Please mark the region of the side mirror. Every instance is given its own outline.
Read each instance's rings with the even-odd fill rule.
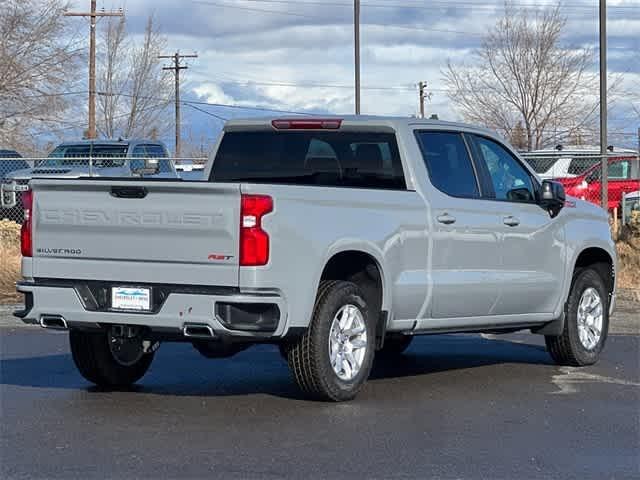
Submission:
[[[544,180],[541,184],[539,202],[540,206],[550,213],[551,217],[556,217],[565,204],[566,196],[564,188],[561,183],[548,180]]]

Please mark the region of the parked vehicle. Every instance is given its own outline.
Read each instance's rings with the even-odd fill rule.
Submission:
[[[600,149],[596,146],[562,146],[560,145],[553,149],[544,149],[523,153],[525,159],[533,168],[541,179],[572,178],[582,174],[595,165],[600,162]],[[634,156],[637,152],[633,150],[611,146],[608,151],[612,157],[624,155],[625,156]]]
[[[465,332],[505,333],[525,329],[544,335],[549,352],[557,364],[581,366],[596,363],[605,343],[615,298],[616,255],[605,211],[578,199],[566,201],[562,184],[539,180],[509,145],[487,129],[434,120],[358,117],[230,120],[204,174],[208,182],[151,181],[142,179],[33,180],[28,200],[29,221],[23,227],[23,279],[16,288],[25,295],[25,309],[14,313],[25,322],[57,329],[69,329],[71,352],[80,373],[91,382],[107,386],[127,386],[144,376],[161,341],[187,341],[206,358],[228,357],[256,343],[277,343],[300,387],[313,397],[337,401],[353,399],[369,376],[374,355],[393,357],[408,348],[414,335]]]
[[[609,158],[608,175],[608,208],[613,209],[621,206],[622,194],[640,189],[640,161],[638,157],[629,157]],[[581,175],[571,178],[560,178],[556,180],[563,184],[567,194],[598,204],[601,198],[602,169],[600,164],[596,164]]]
[[[76,178],[89,176],[96,177],[138,177],[177,178],[177,174],[164,143],[153,140],[85,140],[74,142],[65,142],[58,146],[49,154],[48,158],[37,161],[35,166],[14,171],[6,175],[0,185],[1,207],[10,208],[18,205],[20,193],[26,190],[29,182],[32,178]]]
[[[195,181],[204,180],[204,171],[205,165],[191,161],[184,161],[184,160],[175,164],[176,171],[179,177],[185,180]]]
[[[29,164],[25,161],[19,153],[14,150],[0,149],[0,185],[7,174],[14,171],[29,168]],[[0,201],[0,220],[5,219],[14,220],[22,218],[22,211],[20,205],[15,205],[10,208],[4,208],[2,203]]]
[[[632,212],[638,212],[640,215],[640,190],[636,191],[627,193],[625,195],[625,200],[623,203],[624,206],[622,214],[625,221],[628,224],[631,220]]]

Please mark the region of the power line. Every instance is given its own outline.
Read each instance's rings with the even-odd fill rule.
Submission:
[[[226,118],[205,110],[189,103],[185,103],[185,105],[189,107],[198,111],[216,118],[222,121],[226,121],[230,118]]]
[[[326,20],[326,18],[316,15],[310,15],[285,11],[258,9],[250,7],[246,7],[234,4],[226,4],[203,0],[191,0],[195,3],[217,7],[244,10],[261,12],[279,15],[293,16],[318,20]],[[471,36],[484,36],[484,34],[465,31],[461,31],[446,29],[431,28],[427,27],[403,25],[385,24],[380,24],[367,22],[361,24],[363,25],[384,27],[385,28],[392,28],[405,29],[417,31],[421,31],[441,33],[447,33]]]
[[[71,124],[73,122],[61,122],[64,123],[70,123],[70,126],[53,129],[42,130],[38,132],[33,133],[29,133],[29,135],[34,136],[38,136],[43,135],[49,133],[53,133],[68,130],[75,128],[82,128],[83,124],[81,123]],[[153,110],[166,107],[167,102],[163,102],[145,107],[138,110],[140,112],[146,111]],[[131,112],[127,112],[112,117],[115,119],[123,118],[129,116]],[[131,95],[122,95],[125,96],[133,96]],[[151,96],[146,98],[152,98]],[[53,120],[59,122],[58,120]]]
[[[506,6],[499,4],[491,4],[457,0],[441,1],[429,1],[427,6],[423,0],[419,4],[386,2],[383,4],[364,2],[361,5],[368,8],[415,9],[423,10],[437,8],[448,8],[454,5],[468,6],[473,8],[504,9]],[[244,0],[242,1],[257,3],[294,5],[301,6],[338,6],[352,8],[352,4],[344,2],[330,1],[325,2],[309,0],[300,1],[294,0]],[[551,3],[525,3],[511,2],[512,5],[529,9],[555,8],[557,4]],[[560,4],[561,10],[596,10],[597,7],[583,4]],[[621,10],[629,10],[639,8],[629,5],[615,5],[607,8]]]
[[[280,82],[257,81],[251,80],[244,81],[242,80],[234,80],[221,78],[220,83],[231,83],[239,86],[243,86],[247,87],[255,85],[260,86],[274,86],[298,88],[324,88],[347,89],[353,89],[355,85],[343,84],[304,83]],[[394,90],[401,91],[406,91],[415,92],[415,86],[361,86],[361,90],[377,90],[390,91]]]
[[[201,105],[235,109],[252,110],[270,112],[303,115],[316,115],[313,113],[279,109],[260,106],[246,105],[240,105],[216,103],[202,101],[188,100],[180,100],[180,103],[184,105]],[[141,99],[159,100],[165,102],[157,106],[166,106],[172,99],[164,99],[153,96],[136,96]],[[134,97],[134,95],[122,93],[117,94],[124,97]],[[98,92],[98,95],[103,95],[108,93]]]
[[[224,8],[228,8],[265,13],[300,17],[305,18],[320,18],[320,17],[291,12],[270,10],[243,6],[235,4],[226,4],[209,1],[201,0],[192,0],[194,3],[215,6]]]

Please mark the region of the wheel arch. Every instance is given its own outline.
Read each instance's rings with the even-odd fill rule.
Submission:
[[[381,260],[381,255],[373,249],[360,246],[345,247],[331,251],[326,257],[316,283],[316,287],[324,280],[342,280],[351,281],[359,285],[363,290],[368,300],[373,302],[374,309],[389,311],[389,301],[383,264]]]
[[[615,284],[616,274],[615,267],[616,265],[613,256],[604,248],[596,246],[593,246],[582,249],[576,257],[571,272],[572,277],[578,269],[593,266],[598,272],[605,283],[610,301],[615,289]]]

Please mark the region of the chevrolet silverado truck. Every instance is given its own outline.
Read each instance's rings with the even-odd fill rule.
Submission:
[[[596,363],[605,343],[615,299],[616,255],[605,212],[591,203],[566,197],[562,185],[539,178],[507,143],[487,129],[433,120],[357,116],[341,118],[302,118],[229,120],[208,163],[203,181],[98,178],[70,180],[33,179],[22,230],[23,278],[16,287],[25,297],[25,309],[14,313],[25,322],[48,328],[68,330],[73,361],[86,380],[102,386],[125,386],[138,381],[148,369],[162,341],[190,342],[206,358],[228,357],[256,343],[277,343],[300,388],[312,397],[334,401],[352,400],[369,376],[374,357],[391,358],[405,351],[415,335],[469,332],[507,333],[525,329],[544,335],[550,356],[559,364],[580,366]]]

